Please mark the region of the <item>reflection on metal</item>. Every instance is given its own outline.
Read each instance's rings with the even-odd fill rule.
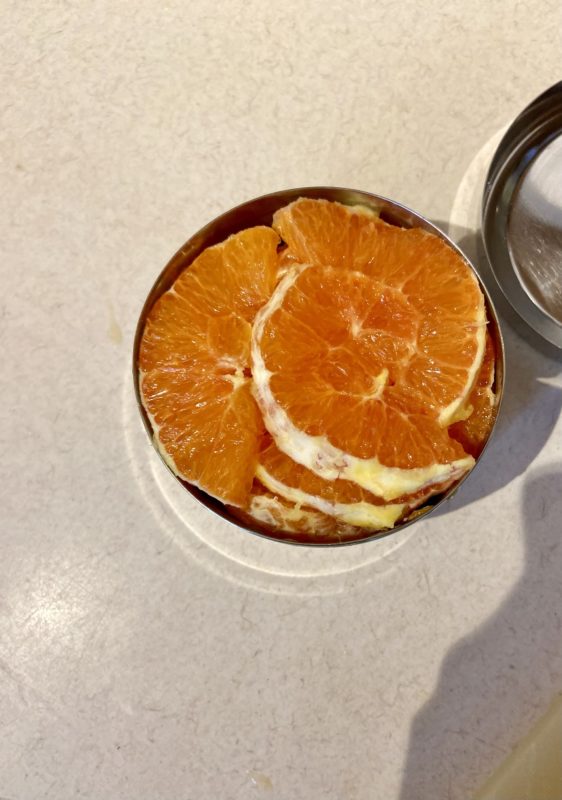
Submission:
[[[489,171],[484,193],[482,231],[488,257],[499,284],[513,307],[530,326],[550,342],[562,348],[562,82],[555,85],[527,107],[511,126],[500,143]]]

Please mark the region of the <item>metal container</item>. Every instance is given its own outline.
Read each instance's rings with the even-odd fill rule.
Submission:
[[[562,81],[538,97],[514,121],[501,141],[490,167],[485,186],[482,217],[482,235],[489,262],[498,282],[506,297],[518,314],[537,332],[557,347],[562,348]]]
[[[248,227],[259,225],[270,225],[275,211],[301,197],[319,198],[351,205],[360,204],[376,210],[385,222],[402,227],[419,227],[438,236],[459,253],[477,277],[485,298],[490,331],[493,337],[496,353],[496,367],[495,390],[499,409],[503,392],[505,362],[503,341],[497,315],[491,299],[472,264],[453,242],[438,228],[419,214],[396,202],[374,194],[345,188],[325,187],[309,187],[281,191],[251,200],[228,211],[209,223],[188,240],[173,257],[157,279],[146,300],[139,318],[134,344],[133,361],[133,377],[138,406],[147,431],[152,441],[154,433],[149,419],[141,403],[138,366],[139,349],[146,318],[158,298],[169,289],[181,272],[188,267],[203,250]],[[208,508],[235,525],[258,535],[301,545],[332,546],[373,540],[399,531],[433,511],[454,494],[469,474],[441,495],[437,495],[421,508],[414,511],[411,517],[391,529],[374,533],[366,532],[364,536],[346,540],[300,539],[296,533],[272,532],[256,524],[243,521],[231,513],[226,506],[195,487],[177,478],[189,492]]]

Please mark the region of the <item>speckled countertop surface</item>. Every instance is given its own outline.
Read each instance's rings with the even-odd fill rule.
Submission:
[[[406,203],[439,223],[477,257],[478,206],[484,175],[501,131],[525,104],[560,77],[562,20],[558,0],[441,3],[303,0],[205,2],[4,2],[1,35],[1,338],[0,789],[1,798],[199,800],[466,800],[562,689],[562,358],[513,325],[501,297],[509,372],[504,411],[495,440],[476,472],[440,514],[382,542],[320,552],[261,541],[226,526],[192,504],[153,456],[134,407],[129,356],[136,317],[155,276],[177,247],[215,214],[260,193],[297,185],[333,184],[373,190]]]

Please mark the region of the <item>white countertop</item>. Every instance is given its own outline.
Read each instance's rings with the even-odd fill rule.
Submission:
[[[443,225],[474,255],[482,181],[500,132],[527,103],[560,78],[562,21],[558,0],[440,3],[306,0],[205,2],[7,2],[1,33],[2,295],[0,299],[1,383],[0,736],[0,795],[11,800],[51,799],[196,800],[467,800],[562,688],[562,356],[505,323],[508,374],[504,408],[493,443],[475,473],[440,514],[379,542],[322,552],[263,541],[230,527],[193,503],[153,455],[135,407],[131,377],[132,337],[142,302],[160,269],[181,243],[214,215],[261,193],[298,185],[331,184],[365,189],[393,197]]]

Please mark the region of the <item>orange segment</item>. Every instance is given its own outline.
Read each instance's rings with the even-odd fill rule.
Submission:
[[[178,278],[171,289],[159,298],[149,313],[141,341],[139,361],[141,397],[152,424],[157,445],[173,471],[224,502],[241,506],[247,502],[255,471],[260,437],[263,431],[262,419],[251,393],[251,381],[249,376],[251,324],[257,311],[271,295],[276,281],[279,237],[270,228],[260,227],[246,230],[203,252]]]
[[[495,378],[495,352],[493,340],[489,332],[487,331],[485,355],[474,387],[469,397],[469,402],[473,409],[471,415],[465,420],[452,425],[449,430],[452,437],[461,443],[466,452],[476,457],[480,454],[492,430],[496,414],[496,397],[493,391],[493,386]]]

